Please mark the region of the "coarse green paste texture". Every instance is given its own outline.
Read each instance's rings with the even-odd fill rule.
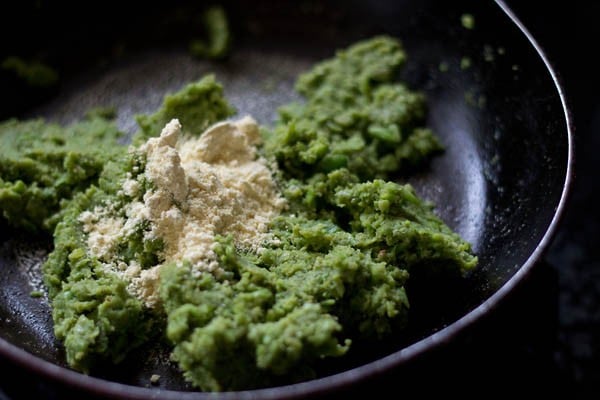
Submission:
[[[210,75],[165,98],[164,105],[155,114],[138,116],[139,129],[130,148],[115,143],[121,135],[110,120],[97,115],[66,128],[40,121],[9,121],[0,125],[0,212],[12,226],[33,230],[54,230],[54,248],[43,268],[54,317],[56,337],[64,343],[69,366],[90,373],[99,361],[119,362],[141,344],[166,336],[172,347],[172,357],[191,384],[204,391],[240,390],[314,378],[315,368],[323,358],[344,356],[357,338],[374,340],[401,334],[408,317],[409,301],[404,287],[411,272],[420,267],[465,274],[476,266],[477,260],[468,244],[435,215],[432,205],[419,198],[411,186],[395,183],[397,178],[424,164],[443,148],[435,135],[425,126],[426,104],[424,95],[410,89],[397,78],[407,57],[398,39],[382,36],[356,43],[298,77],[296,88],[305,101],[282,106],[276,125],[262,128],[263,144],[258,155],[268,161],[286,207],[269,222],[259,249],[236,242],[232,236],[217,236],[212,250],[218,263],[218,270],[197,270],[187,259],[167,262],[161,267],[157,286],[161,304],[152,308],[130,289],[128,275],[106,266],[135,266],[146,272],[165,262],[165,241],[149,234],[153,228],[151,220],[140,218],[117,237],[110,253],[94,255],[85,221],[92,212],[99,218],[95,223],[131,218],[131,204],[144,201],[157,185],[146,172],[148,161],[139,146],[159,134],[167,122],[178,117],[186,136],[200,135],[210,126],[234,114],[215,78]]]
[[[97,183],[105,164],[124,149],[117,141],[123,135],[109,119],[93,115],[83,121],[64,127],[40,119],[28,121],[11,120],[0,123],[0,214],[12,226],[33,231],[47,230],[51,232],[60,217],[60,211],[75,194],[84,190],[91,185]]]
[[[45,281],[52,303],[56,337],[64,342],[69,365],[86,372],[100,360],[120,361],[131,350],[148,340],[157,327],[153,321],[164,318],[145,308],[142,301],[127,291],[128,281],[105,268],[106,261],[90,254],[80,217],[83,212],[110,205],[110,218],[125,217],[127,204],[140,199],[154,184],[144,175],[145,163],[144,156],[121,145],[119,154],[108,161],[96,183],[74,197],[61,212],[63,218],[58,224],[54,233],[54,250],[43,267]],[[222,97],[222,87],[210,75],[199,81],[187,86],[179,92],[166,97],[164,106],[153,115],[139,116],[141,130],[134,136],[134,140],[148,135],[151,127],[176,112],[186,114],[183,118],[195,126],[207,127],[230,114],[232,110]],[[161,261],[162,240],[148,240],[146,234],[151,228],[148,220],[140,220],[127,233],[119,237],[112,262],[138,263],[142,269],[147,269]],[[140,189],[134,196],[123,193],[122,186],[126,178],[139,183]],[[207,106],[209,111],[201,112]]]

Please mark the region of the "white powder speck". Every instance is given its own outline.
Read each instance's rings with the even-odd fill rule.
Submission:
[[[122,189],[124,194],[130,197],[135,197],[140,192],[141,188],[141,187],[140,183],[136,180],[135,179],[131,179],[131,175],[132,174],[128,173],[128,179],[126,179],[122,185],[123,189]]]
[[[116,243],[121,234],[122,229],[124,222],[122,218],[116,218],[109,215],[107,208],[96,207],[93,212],[87,211],[83,212],[79,217],[79,221],[83,224],[83,231],[88,234],[87,243],[90,252],[100,259],[105,260],[110,258],[114,249]]]

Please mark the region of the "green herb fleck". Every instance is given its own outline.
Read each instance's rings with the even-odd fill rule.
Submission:
[[[0,65],[1,68],[5,70],[14,72],[18,77],[26,82],[30,87],[45,88],[53,86],[59,81],[58,73],[52,68],[42,63],[35,61],[28,62],[18,57],[7,57]]]
[[[468,13],[466,13],[461,15],[461,23],[464,28],[470,30],[474,29],[475,25],[475,20],[473,15]]]
[[[485,45],[483,49],[483,57],[486,62],[493,62],[495,58],[494,51],[494,49],[489,45]]]
[[[472,64],[471,59],[468,57],[462,57],[460,63],[460,68],[463,70],[470,68]]]
[[[96,118],[100,118],[106,120],[114,120],[117,115],[117,109],[112,106],[105,106],[103,107],[98,107],[90,109],[85,114],[84,118],[88,120]]]
[[[229,54],[231,39],[231,35],[227,18],[225,11],[221,6],[215,6],[207,9],[202,16],[202,20],[206,34],[206,39],[195,39],[191,41],[189,50],[192,55],[199,58],[204,58],[216,60],[225,58]]]

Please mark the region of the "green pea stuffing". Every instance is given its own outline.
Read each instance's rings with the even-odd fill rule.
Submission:
[[[260,126],[249,116],[238,118],[225,98],[222,87],[211,74],[166,97],[163,106],[153,114],[136,116],[139,128],[130,146],[122,144],[124,135],[106,113],[90,113],[86,119],[66,127],[39,120],[25,121],[12,120],[0,123],[0,215],[13,229],[53,233],[54,247],[43,267],[44,280],[51,305],[55,336],[63,344],[69,367],[92,375],[97,364],[118,363],[146,342],[166,339],[172,349],[172,357],[192,386],[204,391],[243,390],[315,378],[315,369],[324,358],[345,357],[357,339],[378,340],[400,335],[407,324],[410,304],[405,287],[415,269],[445,270],[464,275],[478,266],[472,247],[435,215],[433,205],[419,198],[413,187],[396,181],[444,151],[440,141],[425,124],[427,98],[398,79],[407,57],[400,41],[385,35],[353,44],[299,76],[295,88],[304,100],[282,106],[274,126]],[[219,57],[230,41],[213,32],[215,44],[195,44],[199,53]]]

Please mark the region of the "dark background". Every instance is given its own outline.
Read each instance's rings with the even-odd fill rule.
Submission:
[[[597,398],[600,391],[600,236],[599,228],[600,210],[596,205],[600,189],[596,177],[600,139],[600,101],[596,91],[600,88],[600,70],[593,60],[598,50],[600,2],[588,1],[555,2],[536,0],[506,0],[515,13],[538,41],[558,73],[566,93],[575,126],[576,162],[574,186],[567,210],[553,244],[545,259],[506,303],[456,342],[443,348],[421,360],[408,371],[397,371],[403,375],[402,383],[389,376],[356,389],[356,394],[366,395],[375,391],[396,395],[407,386],[423,391],[460,389],[455,393],[490,395],[504,391],[517,394],[527,391],[534,393],[568,390],[569,398]],[[0,400],[27,398],[44,391],[43,385],[20,370],[3,371],[0,381]]]

